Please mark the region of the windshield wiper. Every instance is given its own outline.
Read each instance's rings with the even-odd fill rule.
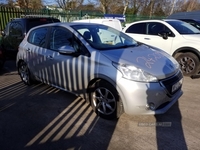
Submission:
[[[138,46],[138,44],[132,44],[130,45],[125,45],[118,47],[121,48],[125,48]]]

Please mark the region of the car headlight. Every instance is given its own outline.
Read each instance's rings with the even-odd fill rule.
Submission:
[[[124,78],[131,80],[143,82],[156,82],[158,81],[156,77],[148,73],[141,69],[134,66],[125,64],[121,64],[115,63],[113,61],[113,65],[122,73]]]

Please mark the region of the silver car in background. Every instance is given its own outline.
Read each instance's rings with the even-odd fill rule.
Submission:
[[[183,76],[178,63],[173,57],[161,50],[145,45],[138,43],[126,34],[107,26],[98,24],[88,23],[53,23],[32,28],[24,39],[20,44],[16,63],[20,77],[25,84],[29,85],[36,81],[40,81],[47,84],[65,91],[71,92],[83,98],[90,103],[94,111],[101,117],[107,119],[119,118],[122,113],[126,113],[131,115],[138,114],[161,114],[166,112],[183,94],[182,89]]]

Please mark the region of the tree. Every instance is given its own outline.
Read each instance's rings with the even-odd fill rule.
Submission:
[[[59,7],[65,10],[76,9],[76,8],[80,8],[81,5],[82,7],[84,0],[55,0]]]
[[[143,1],[139,0],[130,0],[130,2],[127,9],[127,13],[130,14],[136,15],[140,12],[139,11],[141,8],[143,4]]]
[[[140,14],[144,16],[149,16],[150,15],[153,8],[153,4],[151,0],[143,0],[143,6],[142,4]]]
[[[42,0],[17,0],[15,4],[15,5],[20,7],[21,8],[25,8],[38,9],[42,8],[43,4],[42,5]]]
[[[103,13],[106,14],[109,12],[109,4],[112,4],[113,2],[113,0],[100,0],[100,3]]]
[[[121,14],[125,14],[127,9],[130,2],[130,0],[93,0],[93,3],[98,6],[99,6],[98,8],[105,14],[110,13]]]
[[[170,14],[178,12],[182,12],[187,11],[185,12],[190,11],[199,10],[200,8],[200,4],[199,0],[183,0],[185,1],[181,0],[173,0],[174,4],[173,3],[173,8],[171,9],[173,9]]]
[[[7,6],[10,7],[14,7],[14,0],[7,0]]]

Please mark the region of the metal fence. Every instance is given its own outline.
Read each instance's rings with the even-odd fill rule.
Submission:
[[[41,10],[26,9],[12,8],[1,6],[0,9],[0,28],[1,32],[5,27],[8,22],[13,18],[20,18],[25,15],[45,15],[57,18],[62,22],[69,22],[75,20],[85,19],[94,18],[104,18],[104,14],[97,11],[92,11],[74,10],[62,11],[58,10],[40,9]],[[161,19],[165,17],[152,17],[150,18],[146,16],[140,16],[130,15],[126,15],[126,23],[129,23],[137,20],[148,19]]]
[[[80,11],[75,10],[63,11],[56,10],[42,9],[39,10],[27,9],[11,8],[7,7],[0,7],[0,30],[2,31],[5,27],[8,22],[13,18],[21,18],[22,16],[29,15],[39,15],[44,16],[42,15],[54,17],[59,19],[62,22],[69,22],[75,20],[90,18],[103,18],[104,15],[101,13],[93,11],[86,11],[78,10]]]

